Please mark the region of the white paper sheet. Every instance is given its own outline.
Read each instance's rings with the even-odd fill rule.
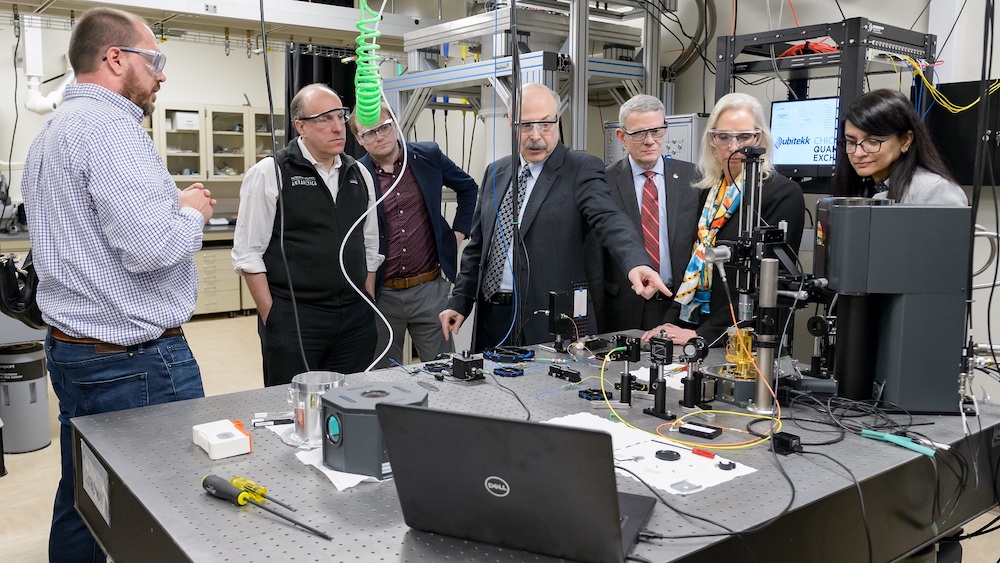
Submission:
[[[309,449],[301,448],[297,449],[295,455],[302,463],[315,467],[325,474],[339,492],[364,482],[380,482],[377,478],[371,476],[354,474],[337,471],[330,469],[323,464],[322,457],[322,447]],[[293,426],[290,424],[277,425],[262,427],[272,431],[280,437],[286,430]]]
[[[339,492],[364,482],[379,482],[379,479],[371,476],[354,474],[337,471],[330,469],[323,464],[322,457],[322,448],[317,448],[310,450],[298,450],[295,455],[299,460],[320,470],[335,486]]]
[[[720,463],[732,461],[717,454],[713,459],[692,453],[689,449],[679,445],[672,445],[664,439],[590,413],[578,413],[552,419],[545,422],[576,428],[603,431],[611,435],[615,463],[634,472],[650,485],[668,493],[684,495],[694,493],[704,489],[756,471],[756,469],[734,461],[735,467],[727,470],[720,467]],[[673,450],[681,456],[675,461],[667,461],[656,458],[656,452],[662,450]],[[618,471],[624,475],[633,476],[624,471]]]

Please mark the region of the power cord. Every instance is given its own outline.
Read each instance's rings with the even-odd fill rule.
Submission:
[[[14,120],[11,135],[11,143],[7,161],[8,167],[8,175],[13,182],[13,175],[12,171],[13,167],[12,161],[17,129],[19,118],[19,113],[17,96],[18,92],[18,75],[15,63],[12,67],[14,76],[13,85],[13,92]],[[21,39],[21,25],[18,17],[15,12],[14,28],[16,39],[14,50],[15,56],[19,48]],[[3,207],[0,210],[0,223],[2,223],[3,219],[6,214],[6,210],[10,204],[9,198],[6,193],[2,202]]]
[[[781,418],[783,422],[793,422],[801,428],[806,429],[797,423],[806,422],[819,424],[836,427],[831,431],[838,432],[838,436],[830,440],[821,442],[801,442],[801,446],[805,447],[808,446],[822,446],[835,444],[843,441],[846,435],[846,431],[832,423],[813,419],[807,419],[785,416]],[[753,429],[753,426],[762,422],[770,422],[770,419],[761,418],[752,420],[747,423],[746,428],[749,433],[762,439],[770,434],[761,433]],[[816,432],[822,432],[822,430],[812,429],[807,429]]]
[[[520,404],[525,411],[527,415],[525,420],[530,421],[532,417],[530,411],[526,405],[516,392],[500,383],[496,376],[490,370],[489,374],[494,381],[497,386],[503,390],[514,396],[514,397]]]
[[[263,57],[269,113],[269,120],[271,133],[272,153],[271,157],[276,179],[278,194],[276,203],[278,218],[280,222],[279,239],[279,248],[282,261],[288,281],[289,292],[298,345],[304,369],[310,371],[308,359],[304,347],[300,321],[292,277],[288,264],[285,248],[285,219],[283,193],[283,181],[280,167],[277,161],[277,141],[275,131],[274,106],[269,69],[268,56]],[[261,34],[265,47],[267,44],[267,34],[264,13],[264,0],[259,0],[259,6]]]
[[[850,476],[857,491],[860,504],[861,512],[867,544],[868,560],[870,563],[874,561],[873,546],[870,524],[868,518],[865,506],[863,493],[858,480],[848,467],[833,457],[825,453],[809,451],[800,451],[799,454],[820,456],[828,459],[836,464],[846,471]]]
[[[922,434],[913,430],[912,418],[905,425],[889,418],[886,413],[870,404],[853,401],[841,400],[834,403],[821,401],[814,397],[803,393],[797,393],[792,397],[791,406],[801,403],[805,407],[811,406],[829,419],[828,421],[809,419],[789,419],[805,429],[800,422],[830,426],[840,431],[840,436],[827,442],[814,443],[805,445],[825,445],[840,441],[848,431],[859,433],[862,428],[880,428],[897,435],[913,438],[939,453],[931,459],[936,485],[932,504],[931,527],[936,528],[938,522],[947,522],[955,512],[968,485],[970,469],[970,463],[958,449],[938,444]],[[943,482],[940,476],[936,459],[956,477],[955,489],[942,504],[940,488]],[[752,429],[753,421],[748,426],[748,430],[757,435]],[[863,423],[862,419],[870,417],[869,421]],[[806,428],[812,431],[820,431],[813,428]],[[970,446],[977,449],[978,443]],[[978,488],[978,468],[976,484]]]
[[[640,539],[665,539],[669,540],[676,539],[730,537],[736,537],[747,551],[751,562],[756,561],[753,553],[742,534],[743,532],[737,532],[722,524],[707,518],[683,511],[667,502],[660,492],[634,472],[620,465],[614,465],[615,469],[628,473],[642,484],[665,506],[690,521],[697,520],[723,529],[726,533],[683,534],[675,536],[658,534],[644,530],[640,532]]]
[[[625,467],[618,465],[614,465],[615,469],[623,471],[629,474],[637,480],[643,485],[665,506],[690,521],[695,520],[720,528],[726,532],[717,533],[673,535],[657,535],[646,531],[646,535],[652,539],[674,539],[697,538],[708,538],[734,535],[736,532],[723,524],[714,521],[708,518],[702,517],[682,510],[670,504],[662,495],[659,491],[633,471]]]

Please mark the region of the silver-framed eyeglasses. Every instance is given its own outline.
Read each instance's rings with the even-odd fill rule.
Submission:
[[[841,139],[840,142],[847,154],[850,155],[854,155],[858,147],[860,147],[864,153],[873,154],[879,152],[883,143],[889,139],[879,139],[870,137],[862,140],[860,142],[848,139]]]
[[[348,121],[350,117],[350,111],[346,108],[334,108],[309,116],[304,116],[297,119],[299,121],[312,121],[319,125],[324,126],[334,122],[342,123]]]
[[[661,126],[634,131],[629,131],[623,127],[621,129],[631,142],[644,142],[647,138],[651,138],[655,140],[659,140],[663,138],[667,130],[667,126]]]
[[[363,142],[372,142],[378,138],[390,135],[394,130],[394,122],[390,119],[388,119],[381,124],[375,127],[359,133],[358,136]]]
[[[531,133],[532,131],[536,131],[541,134],[546,134],[552,132],[559,120],[549,120],[545,121],[540,121],[518,122],[513,125],[520,128],[520,132],[522,135]]]
[[[752,146],[756,145],[762,130],[756,129],[749,131],[723,131],[711,129],[709,131],[714,145],[718,147],[728,147],[735,141],[741,147]]]
[[[159,76],[163,71],[167,62],[166,55],[160,51],[156,50],[149,50],[136,48],[125,46],[116,46],[120,51],[137,54],[142,56],[148,69],[152,72],[154,76]],[[106,55],[103,60],[107,59]]]

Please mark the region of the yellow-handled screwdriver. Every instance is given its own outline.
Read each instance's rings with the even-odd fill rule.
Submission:
[[[331,541],[333,538],[325,533],[296,520],[254,500],[248,492],[241,490],[225,479],[216,475],[208,475],[202,479],[203,488],[212,495],[218,498],[230,501],[238,506],[243,506],[249,503],[259,507],[296,525],[312,533]]]
[[[262,486],[257,485],[254,481],[241,476],[235,476],[229,481],[236,487],[250,494],[250,498],[252,498],[258,502],[263,503],[265,499],[281,506],[296,513],[297,510],[289,505],[278,500],[272,497],[267,494],[267,488]]]

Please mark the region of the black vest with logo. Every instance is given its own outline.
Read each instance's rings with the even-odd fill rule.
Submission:
[[[337,200],[333,200],[332,194],[311,163],[302,154],[296,139],[276,154],[282,178],[270,243],[263,256],[270,290],[274,296],[290,298],[289,284],[293,288],[296,301],[324,305],[342,305],[360,298],[347,282],[341,270],[338,256],[340,247],[350,226],[365,212],[369,204],[366,184],[355,159],[342,153]],[[344,251],[344,263],[349,276],[358,287],[363,289],[367,273],[367,267],[362,223],[350,235]],[[282,235],[285,259],[283,260],[281,247]]]

